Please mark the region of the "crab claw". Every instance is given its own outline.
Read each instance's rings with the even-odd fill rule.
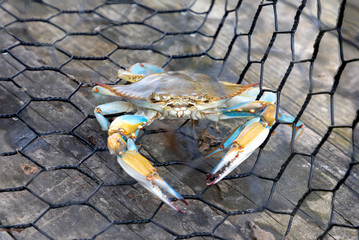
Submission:
[[[236,168],[240,164],[250,156],[264,141],[267,137],[269,133],[269,129],[268,124],[261,121],[253,121],[245,127],[234,141],[229,150],[221,160],[211,172],[207,175],[206,182],[217,174],[214,180],[206,185],[213,185],[217,183],[221,180]]]
[[[234,130],[227,138],[227,139],[222,142],[220,146],[207,154],[204,158],[207,158],[212,156],[220,152],[229,147],[240,133],[242,130],[244,126],[240,126],[235,129]],[[208,180],[207,178],[206,180]]]
[[[166,182],[161,178],[157,172],[157,169],[153,167],[149,161],[144,157],[136,151],[130,150],[125,152],[122,156],[118,155],[117,158],[118,162],[125,171],[132,177],[138,181],[138,182],[155,196],[157,197],[172,208],[179,212],[184,213],[184,211],[179,208],[171,202],[167,196],[162,190],[173,196],[173,197],[182,201],[187,205],[189,205],[184,198],[179,194]]]
[[[132,83],[139,81],[145,76],[146,76],[153,73],[161,73],[165,71],[161,68],[161,67],[146,63],[138,63],[134,65],[127,71],[122,69],[121,68],[118,72],[118,77]]]

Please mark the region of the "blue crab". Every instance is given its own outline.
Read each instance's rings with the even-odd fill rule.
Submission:
[[[118,77],[132,83],[128,85],[111,85],[97,84],[93,89],[95,96],[100,100],[105,101],[105,95],[121,97],[127,101],[121,100],[102,104],[96,107],[94,111],[96,117],[103,130],[108,131],[108,147],[111,154],[115,154],[119,163],[125,171],[149,191],[178,212],[184,212],[171,201],[170,201],[165,192],[182,201],[187,205],[185,199],[178,193],[164,180],[160,177],[157,171],[146,158],[139,154],[135,141],[140,129],[158,119],[190,119],[194,120],[207,119],[214,121],[235,118],[249,118],[244,124],[236,128],[218,148],[209,153],[207,157],[211,156],[225,149],[230,149],[208,175],[206,181],[211,180],[208,185],[216,184],[246,159],[263,143],[276,120],[276,108],[274,104],[277,95],[266,90],[258,100],[255,99],[261,91],[256,84],[242,85],[219,81],[204,74],[192,73],[185,71],[178,71],[166,72],[160,67],[144,63],[139,63],[132,66],[128,71],[122,69],[118,73]],[[293,122],[295,118],[291,116],[279,113],[279,120],[289,123]],[[296,125],[295,140],[300,136],[304,126],[299,120]],[[111,124],[107,119],[106,115],[130,112],[114,119]]]

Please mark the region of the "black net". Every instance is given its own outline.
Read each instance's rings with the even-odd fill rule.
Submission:
[[[93,1],[1,0],[0,5],[0,203],[0,239],[185,239],[189,238],[202,239],[358,239],[359,220],[358,147],[358,103],[359,47],[358,40],[359,4],[355,1],[203,1],[133,1],[129,0]],[[186,70],[192,72],[202,72],[228,82],[249,83],[260,82],[260,86],[276,93],[278,97],[277,106],[288,113],[305,123],[306,129],[300,138],[294,143],[294,125],[278,121],[272,129],[273,133],[250,158],[217,185],[208,187],[205,181],[206,175],[221,158],[220,154],[208,159],[200,157],[217,146],[236,125],[243,123],[237,119],[218,123],[219,133],[214,123],[204,120],[193,125],[186,121],[157,121],[145,129],[138,139],[141,153],[150,160],[160,173],[189,203],[185,214],[177,213],[155,198],[121,169],[114,156],[109,154],[106,145],[107,133],[101,130],[93,115],[96,104],[91,92],[92,83],[123,84],[116,77],[118,68],[127,68],[139,61],[163,66],[166,70]]]

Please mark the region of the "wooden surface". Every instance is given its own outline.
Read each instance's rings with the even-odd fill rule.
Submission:
[[[107,151],[96,152],[80,139],[88,140],[94,147],[105,148],[107,133],[101,131],[95,119],[87,116],[92,114],[96,103],[87,84],[95,82],[104,83],[115,82],[119,66],[128,67],[137,62],[148,62],[160,65],[165,63],[170,55],[195,54],[190,58],[173,58],[165,70],[185,70],[205,73],[235,83],[247,64],[248,37],[240,35],[236,40],[220,73],[222,63],[207,56],[195,56],[209,47],[213,39],[199,34],[166,36],[153,44],[153,52],[143,47],[161,37],[161,33],[143,25],[112,26],[100,15],[115,21],[140,21],[151,14],[146,9],[125,4],[104,6],[91,13],[75,14],[65,13],[52,17],[50,21],[68,32],[100,32],[103,36],[66,35],[62,30],[48,23],[39,22],[6,24],[15,20],[7,11],[23,18],[47,18],[56,14],[56,10],[34,2],[27,5],[20,1],[11,1],[2,5],[7,10],[0,9],[0,30],[0,49],[6,49],[17,44],[14,35],[23,41],[53,43],[66,53],[51,47],[18,46],[0,55],[0,78],[11,77],[23,89],[8,81],[0,81],[0,114],[15,113],[30,100],[29,95],[38,98],[55,97],[66,98],[79,87],[70,99],[79,109],[68,102],[56,101],[33,101],[20,112],[19,117],[0,118],[0,153],[13,152],[18,148],[27,145],[19,153],[1,157],[0,189],[21,187],[27,184],[28,190],[0,192],[0,220],[2,225],[30,224],[41,215],[35,225],[50,237],[56,239],[90,238],[110,224],[111,220],[126,221],[146,219],[152,216],[161,203],[138,184],[115,185],[124,181],[132,181]],[[309,169],[314,168],[310,186],[316,189],[333,189],[345,175],[353,156],[357,158],[357,146],[353,154],[351,128],[335,128],[315,156],[314,167],[310,157],[331,125],[351,125],[359,103],[357,81],[359,62],[355,61],[347,64],[333,98],[334,105],[332,122],[329,94],[313,95],[301,118],[307,127],[293,149],[299,153],[286,165],[286,161],[290,155],[291,127],[279,125],[263,150],[252,173],[268,178],[275,178],[286,167],[274,189],[273,182],[252,175],[242,178],[222,181],[216,186],[209,188],[202,196],[204,201],[189,199],[185,214],[176,213],[166,206],[162,206],[151,222],[136,224],[113,225],[95,239],[172,239],[176,235],[186,235],[198,232],[213,232],[217,236],[230,239],[255,239],[254,235],[262,231],[266,239],[283,239],[291,216],[274,212],[291,213],[308,189]],[[288,239],[315,239],[325,230],[332,213],[331,205],[334,201],[333,221],[340,224],[359,226],[359,211],[356,204],[359,200],[358,164],[337,192],[334,200],[332,192],[316,191],[309,194],[294,216]],[[208,145],[198,146],[196,139],[203,135],[211,144],[220,142],[240,121],[220,122],[221,133],[216,133],[215,124],[201,121],[193,129],[189,122],[182,129],[189,137],[179,134],[162,133],[146,135],[139,141],[142,155],[161,162],[171,161],[190,162],[191,166],[206,172],[210,171],[220,159],[220,155],[204,160],[197,159],[201,152],[209,151]],[[324,34],[313,67],[311,87],[310,85],[310,62],[295,63],[280,94],[280,106],[283,111],[296,117],[310,92],[330,91],[341,61],[339,56],[338,33],[332,29]],[[279,87],[292,59],[290,34],[278,34],[265,62],[262,77],[259,63],[253,63],[244,76],[244,82],[254,83],[263,78],[263,86],[275,90]],[[235,19],[235,12],[229,13],[209,54],[213,58],[225,58],[237,22],[237,34],[248,32],[260,1],[244,1]],[[314,41],[318,34],[316,1],[308,1],[300,19],[294,38],[295,61],[312,59]],[[187,196],[199,195],[206,187],[204,173],[185,165],[157,166],[161,175],[180,193]],[[250,60],[261,61],[274,31],[273,6],[263,6],[251,39]],[[204,15],[173,13],[154,15],[145,23],[164,32],[191,31],[199,27]],[[342,29],[344,60],[359,58],[359,48],[357,40],[359,8],[354,1],[349,1]],[[280,1],[277,5],[278,31],[290,31],[299,3],[295,1]],[[340,3],[334,0],[322,2],[322,29],[335,28]],[[200,32],[214,36],[224,14],[224,5],[218,0]],[[47,239],[32,225],[27,228],[0,232],[0,239]],[[358,239],[357,230],[334,227],[324,239]],[[51,3],[65,10],[92,9],[99,4],[89,0],[86,6],[81,2],[63,1]],[[267,206],[271,210],[228,216],[206,203],[213,204],[228,211],[240,211],[260,208],[266,204],[272,189],[274,193]],[[258,150],[232,173],[244,173],[251,170],[257,158]],[[184,123],[180,120],[156,122],[147,129],[171,129]],[[60,67],[67,76],[54,71],[23,71],[25,67],[15,57],[30,67]],[[199,1],[191,9],[201,12],[208,10],[207,1]],[[158,9],[181,9],[180,4],[159,4],[151,7]],[[73,56],[99,57],[96,61],[71,59],[66,54]],[[62,206],[62,203],[83,201],[89,198],[89,205],[76,205]],[[80,171],[73,169],[55,169],[60,165],[74,166],[80,163]],[[34,130],[39,133],[59,131],[46,137],[37,138]],[[130,50],[116,48],[115,42],[121,46],[130,46]],[[50,209],[46,202],[61,206]],[[172,147],[170,141],[176,141],[179,147]],[[237,4],[230,2],[228,10]],[[31,192],[39,195],[42,199],[34,197]],[[98,188],[100,183],[110,185]],[[205,240],[212,237],[198,237]]]

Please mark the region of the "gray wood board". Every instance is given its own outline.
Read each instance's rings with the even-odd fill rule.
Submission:
[[[61,69],[75,80],[53,71],[25,71],[13,79],[24,88],[19,90],[12,82],[1,82],[1,113],[14,113],[29,100],[28,93],[35,97],[68,97],[78,86],[77,82],[86,83],[98,82],[107,83],[116,81],[117,64],[127,67],[136,62],[149,62],[161,65],[167,60],[164,55],[196,53],[207,48],[213,39],[196,34],[189,36],[171,36],[153,45],[163,55],[148,51],[118,50],[109,56],[114,61],[71,61]],[[48,168],[60,165],[75,165],[88,156],[80,168],[102,182],[132,181],[130,177],[117,165],[115,157],[106,152],[91,154],[91,148],[72,135],[58,134],[36,139],[23,150],[24,155],[0,156],[3,172],[0,176],[1,189],[22,186],[39,170],[26,156]],[[198,200],[188,200],[185,214],[174,213],[168,206],[162,206],[152,222],[141,224],[113,225],[97,238],[102,239],[118,237],[129,239],[168,239],[173,237],[171,233],[186,235],[195,232],[209,232],[226,217],[222,212]],[[33,102],[19,114],[31,128],[39,132],[68,131],[93,112],[96,103],[91,94],[91,88],[84,85],[70,98],[83,112],[76,110],[71,104],[56,101]],[[90,198],[90,202],[112,220],[129,220],[150,218],[161,202],[137,184],[102,187]],[[100,213],[88,206],[73,205],[50,210],[35,223],[42,230],[55,239],[72,238],[89,238],[110,224]],[[77,170],[62,169],[41,172],[27,187],[53,205],[70,201],[83,201],[99,187],[97,183]],[[203,194],[203,199],[229,211],[254,209],[264,205],[268,199],[273,182],[252,176],[239,179],[223,181]],[[332,189],[345,174],[351,161],[352,133],[347,127],[334,130],[316,156],[311,187]],[[199,168],[209,172],[220,159],[220,155],[201,161],[192,159],[200,153],[196,141],[179,134],[174,135],[179,147],[171,150],[172,135],[163,133],[144,136],[139,142],[143,156],[160,161],[190,161]],[[291,212],[299,200],[307,190],[311,158],[296,155],[287,167],[277,185],[268,207],[275,211]],[[332,193],[316,191],[310,194],[294,217],[289,239],[314,239],[326,228],[331,212]],[[252,221],[265,231],[273,234],[276,239],[284,236],[290,216],[267,211],[230,216],[214,231],[215,235],[231,239],[247,238],[252,234],[247,222]],[[301,119],[307,125],[304,133],[294,146],[296,151],[311,154],[331,125],[329,94],[313,96]],[[25,190],[0,193],[1,224],[25,224],[33,221],[50,206]],[[330,91],[339,64],[337,33],[329,30],[323,37],[313,71],[313,92]],[[291,128],[280,124],[264,149],[253,173],[270,178],[275,177],[290,154]],[[350,125],[354,118],[358,99],[355,77],[358,73],[357,61],[349,64],[341,77],[339,87],[334,96],[334,125]],[[280,106],[286,112],[296,115],[300,110],[309,90],[309,63],[297,63],[294,67],[281,93]],[[25,41],[54,42],[65,34],[50,24],[17,23],[0,30],[0,48],[6,48],[17,43],[6,31],[16,35]],[[278,35],[264,66],[263,85],[276,90],[291,60],[290,41],[289,34]],[[355,204],[358,200],[358,168],[354,168],[346,182],[339,190],[334,201],[334,219],[336,223],[358,225],[359,214]],[[176,190],[185,195],[198,195],[205,187],[204,174],[183,165],[158,167],[159,172]],[[116,48],[114,44],[98,36],[69,36],[55,45],[73,55],[102,57]],[[315,3],[309,2],[302,15],[295,36],[295,59],[310,59],[318,29],[314,21],[316,10]],[[49,66],[56,67],[68,61],[68,57],[50,47],[36,47],[18,46],[10,52],[31,67]],[[18,118],[1,119],[0,130],[1,152],[13,151],[35,137],[35,133]],[[111,27],[101,33],[122,45],[147,45],[162,35],[144,26]],[[272,6],[263,8],[252,37],[251,60],[261,60],[274,30]],[[94,14],[73,15],[61,14],[50,21],[69,31],[91,32],[96,28],[106,28],[107,21]],[[220,75],[221,80],[236,82],[247,61],[247,36],[239,36]],[[182,14],[159,15],[150,19],[147,23],[169,32],[196,28],[203,19],[187,14],[185,19]],[[173,59],[165,69],[196,71],[216,76],[222,66],[206,56],[199,58]],[[113,20],[141,20],[149,14],[142,8],[109,5],[97,11]],[[73,133],[90,141],[97,147],[106,147],[106,133],[102,132],[94,119],[88,118]],[[224,57],[233,34],[233,25],[236,19],[233,11],[228,16],[210,54],[215,57]],[[4,4],[5,8],[19,16],[36,17],[50,17],[54,10],[33,2],[27,8],[15,1]],[[297,6],[285,1],[277,3],[279,30],[290,30]],[[258,4],[253,1],[240,7],[237,33],[248,32]],[[0,56],[0,77],[10,77],[25,68],[9,54]],[[327,28],[335,27],[339,5],[334,1],[323,3],[322,20]],[[213,35],[223,15],[223,3],[217,3],[214,7],[221,10],[212,13],[200,31]],[[352,13],[345,19],[342,31],[347,40],[352,40],[358,30],[355,20],[359,8],[349,8]],[[220,141],[239,121],[228,121],[219,124],[222,133],[216,133],[214,123],[207,129],[216,141]],[[356,239],[357,231],[335,228],[326,236],[330,239]],[[11,231],[16,238],[37,239],[46,238],[31,226],[22,231]],[[252,64],[243,81],[250,83],[259,82],[260,64]],[[191,136],[200,136],[208,124],[205,120],[195,125],[195,133],[189,123],[182,130]],[[357,46],[346,41],[343,46],[345,59],[358,58]],[[242,173],[251,170],[257,155],[257,151],[232,173]],[[149,129],[173,129],[173,125],[179,126],[184,121],[166,121],[152,124]],[[0,9],[0,23],[4,25],[15,19]],[[192,9],[206,9],[205,4],[200,1]],[[34,172],[24,170],[24,166],[31,166]],[[0,238],[10,236],[2,231]],[[59,5],[65,10],[72,6]],[[168,232],[158,226],[168,228]]]

